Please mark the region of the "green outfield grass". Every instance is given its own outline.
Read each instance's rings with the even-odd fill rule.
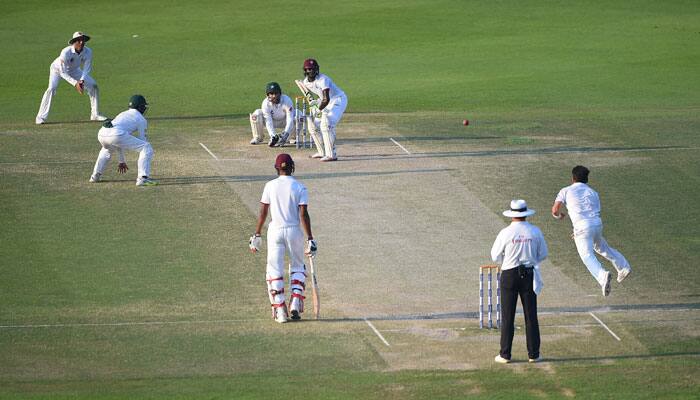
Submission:
[[[363,1],[302,4],[283,2],[96,2],[83,6],[34,1],[0,5],[1,48],[6,59],[0,66],[0,282],[0,398],[267,398],[277,396],[325,399],[582,398],[695,398],[699,373],[700,235],[697,200],[700,196],[700,117],[700,5],[692,1],[560,2]],[[320,195],[353,181],[335,180],[369,169],[379,177],[396,173],[368,156],[410,163],[413,170],[442,167],[448,177],[474,193],[487,209],[499,214],[512,197],[526,197],[549,242],[552,262],[575,285],[588,289],[592,284],[568,237],[571,225],[547,217],[556,192],[568,183],[570,167],[579,163],[592,166],[591,185],[602,194],[606,238],[629,258],[635,271],[610,301],[615,305],[677,305],[675,312],[632,310],[606,313],[603,319],[624,338],[619,344],[585,315],[542,315],[543,353],[551,362],[533,366],[521,362],[504,368],[490,362],[497,349],[497,333],[476,330],[475,321],[460,317],[431,320],[379,319],[374,323],[393,345],[385,348],[362,319],[346,318],[342,307],[324,308],[326,320],[281,326],[270,322],[264,283],[264,260],[247,253],[247,241],[256,220],[239,183],[260,186],[273,175],[271,167],[244,173],[224,161],[215,163],[200,142],[222,157],[253,167],[275,154],[260,146],[250,149],[247,114],[260,105],[266,81],[277,80],[290,94],[306,57],[314,57],[349,97],[348,113],[337,129],[341,149],[367,148],[367,162],[338,162],[322,172],[299,169]],[[155,150],[154,175],[163,184],[144,190],[134,188],[135,158],[129,155],[130,171],[124,178],[110,171],[101,185],[87,184],[98,149],[96,123],[88,123],[89,102],[62,81],[47,126],[34,126],[34,117],[47,82],[49,65],[76,29],[92,35],[95,77],[101,88],[103,113],[112,116],[123,110],[131,93],[143,93],[149,101],[149,133]],[[348,280],[346,292],[324,293],[325,299],[363,302],[362,283]],[[451,193],[396,193],[419,213],[425,204]],[[403,160],[389,141],[393,136],[415,154]],[[334,236],[329,222],[314,220],[319,238]],[[459,251],[478,251],[448,235],[440,239]],[[458,220],[459,210],[446,209],[442,225]],[[315,205],[311,212],[349,205],[341,202]],[[346,242],[361,254],[364,238],[350,238]],[[326,242],[320,240],[321,252],[341,253]],[[360,274],[367,265],[346,265]],[[320,180],[333,183],[320,190]],[[321,276],[327,281],[347,276]],[[379,201],[371,207],[392,207]]]

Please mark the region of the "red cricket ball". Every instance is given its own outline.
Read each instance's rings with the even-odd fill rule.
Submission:
[[[463,119],[463,124],[464,126],[468,126],[469,124],[469,120],[465,119],[464,121]]]

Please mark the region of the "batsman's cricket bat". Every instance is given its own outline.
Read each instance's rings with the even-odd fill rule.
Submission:
[[[310,91],[306,88],[301,80],[295,80],[295,82],[298,87],[305,97],[310,101],[311,99],[311,95]]]
[[[320,314],[320,299],[316,273],[313,259],[310,255],[309,259],[310,269],[312,281],[312,297],[314,313],[315,319],[318,319]]]

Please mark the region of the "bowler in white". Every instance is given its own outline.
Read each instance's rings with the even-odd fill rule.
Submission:
[[[631,268],[628,262],[620,252],[610,246],[602,235],[603,225],[600,216],[601,206],[598,193],[588,185],[589,169],[580,165],[572,168],[572,184],[560,190],[557,195],[551,211],[554,218],[559,219],[566,217],[565,213],[561,211],[561,206],[565,205],[569,213],[573,226],[573,237],[580,257],[591,274],[601,287],[604,296],[609,296],[611,289],[611,273],[604,269],[594,253],[597,253],[609,260],[617,271],[617,283],[621,282],[631,273]]]
[[[69,46],[65,47],[51,65],[48,87],[43,96],[39,110],[35,120],[36,124],[40,125],[45,123],[48,117],[52,101],[61,79],[65,80],[70,84],[81,94],[86,90],[91,103],[91,121],[103,121],[108,119],[99,113],[99,90],[95,80],[91,77],[92,65],[92,50],[84,44],[91,38],[82,32],[75,32],[69,42]]]

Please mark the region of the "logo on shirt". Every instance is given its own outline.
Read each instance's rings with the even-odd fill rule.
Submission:
[[[533,242],[532,241],[532,238],[521,236],[519,236],[512,239],[512,244],[516,244],[520,243],[520,244]]]

